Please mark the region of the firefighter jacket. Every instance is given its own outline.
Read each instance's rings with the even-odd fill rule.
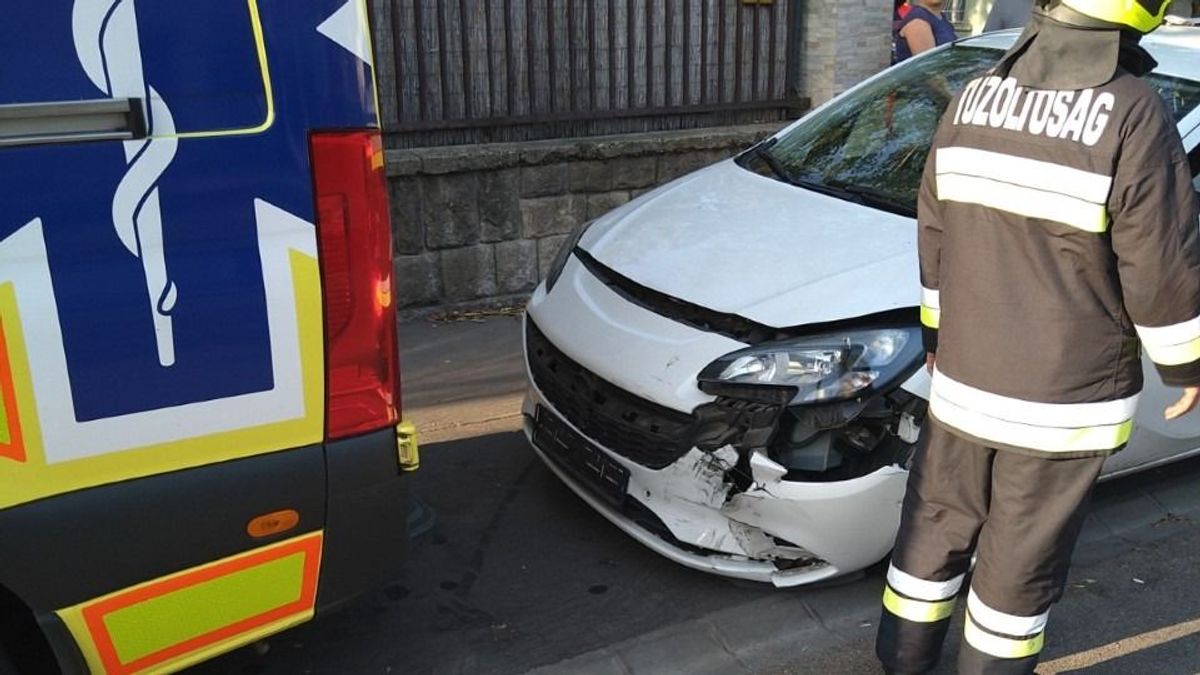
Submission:
[[[918,203],[920,270],[923,293],[921,313],[927,351],[936,352],[929,413],[948,430],[988,446],[1060,458],[1104,455],[1120,449],[1130,437],[1137,399],[1143,385],[1140,345],[1168,386],[1200,385],[1200,258],[1197,201],[1178,130],[1163,101],[1144,81],[1122,68],[1103,85],[1077,90],[1034,89],[996,71],[970,82],[951,103],[936,134],[925,168]]]

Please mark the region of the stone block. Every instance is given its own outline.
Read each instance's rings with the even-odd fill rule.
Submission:
[[[520,172],[515,168],[481,174],[479,178],[479,206],[481,241],[492,242],[515,239],[520,236],[522,217],[519,198],[520,186]]]
[[[587,211],[586,216],[589,220],[601,216],[610,211],[630,201],[631,197],[629,191],[617,191],[604,193],[587,195]]]
[[[519,240],[502,242],[495,245],[496,285],[500,294],[514,294],[532,291],[536,285],[538,278],[537,240]]]
[[[754,143],[747,143],[745,146],[741,145],[711,149],[697,154],[697,167],[700,168],[712,165],[735,156]]]
[[[490,170],[514,165],[520,158],[519,150],[503,145],[466,145],[431,148],[415,151],[421,158],[423,172],[427,174],[442,174]]]
[[[522,236],[526,238],[536,238],[554,234],[567,234],[586,220],[586,199],[580,195],[562,195],[560,196],[523,199],[520,206],[523,221]]]
[[[385,150],[385,159],[388,176],[410,176],[421,172],[421,157],[416,153],[406,150]]]
[[[397,308],[402,308],[436,304],[443,298],[438,255],[434,253],[425,253],[420,255],[406,256],[397,256],[394,260],[395,282],[397,297]]]
[[[390,178],[389,183],[394,251],[400,255],[415,255],[425,250],[425,242],[420,195],[420,183],[416,178]]]
[[[613,178],[612,188],[616,190],[645,188],[654,185],[657,178],[656,159],[653,155],[644,157],[633,157],[615,160],[612,168]]]
[[[663,143],[661,134],[652,132],[593,139],[582,139],[577,142],[582,157],[594,159],[604,159],[636,156],[653,155],[663,151]]]
[[[561,247],[570,235],[554,235],[541,238],[536,240],[538,264],[538,280],[544,280],[551,265],[556,255]]]
[[[580,155],[580,148],[578,142],[559,140],[548,140],[544,141],[536,141],[519,144],[520,150],[520,162],[527,165],[548,165],[573,159]]]
[[[659,156],[658,161],[658,183],[665,183],[692,172],[704,165],[704,156],[700,153],[689,152]]]
[[[494,245],[483,244],[463,248],[449,249],[441,252],[441,276],[445,299],[449,302],[457,302],[487,297],[496,295],[496,265]]]
[[[572,192],[592,193],[605,192],[611,189],[613,178],[613,170],[615,162],[611,160],[590,160],[573,162],[569,166],[568,190]]]
[[[522,167],[521,172],[521,189],[520,193],[522,197],[540,197],[560,195],[567,191],[567,183],[568,165],[564,163]]]
[[[431,249],[459,247],[478,243],[480,239],[479,196],[478,175],[472,173],[427,177],[422,180],[422,218],[424,225],[426,246]]]

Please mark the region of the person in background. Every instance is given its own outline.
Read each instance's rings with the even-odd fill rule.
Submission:
[[[1025,27],[1031,16],[1033,0],[995,0],[982,32],[989,32],[1001,30]]]
[[[894,0],[891,52],[891,65],[898,62],[897,48],[898,34],[901,23],[912,7],[907,0]]]
[[[897,63],[942,44],[955,40],[957,36],[953,26],[941,13],[942,2],[927,0],[911,0],[910,4],[911,8],[899,22],[894,33],[895,53],[895,62]]]

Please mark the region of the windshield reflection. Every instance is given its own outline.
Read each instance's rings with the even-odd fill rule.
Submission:
[[[971,80],[994,66],[1004,52],[999,49],[958,44],[901,64],[874,81],[830,103],[783,136],[765,141],[739,160],[744,167],[794,185],[894,213],[915,217],[916,199],[925,159],[941,115],[955,94]],[[1200,83],[1152,73],[1146,80],[1161,94],[1178,121],[1200,103]]]
[[[914,216],[917,190],[925,158],[940,117],[953,96],[966,82],[992,67],[1003,53],[996,49],[955,46],[900,65],[881,78],[833,102],[787,134],[757,148],[755,160],[764,164],[777,179],[818,191],[904,215]]]

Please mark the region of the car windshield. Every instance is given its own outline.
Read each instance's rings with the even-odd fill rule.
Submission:
[[[834,101],[779,138],[768,141],[743,158],[743,166],[785,182],[904,215],[915,216],[916,198],[925,159],[942,112],[959,89],[994,65],[1004,52],[996,49],[956,45],[898,67],[878,79]],[[1152,73],[1146,80],[1162,94],[1178,121],[1200,103],[1200,83]]]

